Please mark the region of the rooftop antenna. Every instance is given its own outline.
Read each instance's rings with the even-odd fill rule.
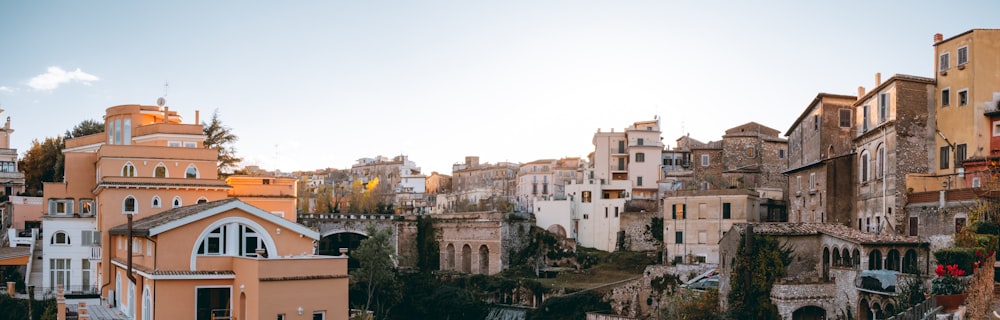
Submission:
[[[164,95],[157,99],[157,105],[162,108],[165,104],[165,98],[168,94],[168,84],[166,81],[164,84]]]

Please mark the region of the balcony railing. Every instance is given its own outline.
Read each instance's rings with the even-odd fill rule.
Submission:
[[[932,295],[922,302],[905,310],[898,314],[889,317],[888,320],[927,320],[936,319],[938,311],[942,310],[944,308],[936,305],[936,296]]]
[[[91,251],[89,259],[92,260],[101,260],[102,256],[102,249],[99,245],[95,247],[90,247]]]

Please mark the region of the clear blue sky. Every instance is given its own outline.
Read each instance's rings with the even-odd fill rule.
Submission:
[[[973,28],[1000,28],[997,1],[559,1],[209,1],[179,2],[1,1],[0,6],[0,105],[15,127],[12,144],[23,154],[33,140],[58,135],[85,119],[100,119],[108,106],[136,103],[154,105],[169,81],[167,104],[193,122],[194,110],[200,110],[204,121],[215,109],[240,138],[236,151],[247,163],[284,171],[349,167],[357,158],[406,154],[424,170],[450,173],[450,165],[472,154],[488,162],[583,156],[592,151],[591,136],[599,128],[620,130],[635,121],[661,116],[665,143],[687,133],[701,141],[718,140],[726,129],[752,120],[784,132],[819,91],[854,95],[858,86],[872,87],[876,71],[885,79],[896,73],[932,77],[934,32],[949,37]]]

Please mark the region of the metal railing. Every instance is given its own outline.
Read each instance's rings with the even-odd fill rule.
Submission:
[[[936,314],[944,307],[936,305],[936,298],[932,295],[924,301],[888,318],[887,320],[925,320],[936,319]]]

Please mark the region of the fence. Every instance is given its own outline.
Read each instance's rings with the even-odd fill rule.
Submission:
[[[938,312],[944,308],[936,305],[936,296],[931,296],[922,302],[907,309],[896,315],[889,317],[888,320],[926,320],[935,319]]]

